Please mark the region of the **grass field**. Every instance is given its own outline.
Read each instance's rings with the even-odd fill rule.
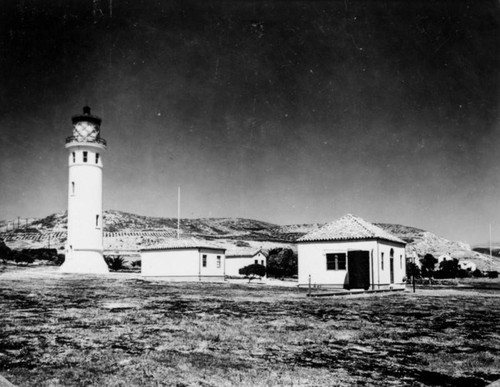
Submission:
[[[500,378],[500,292],[493,290],[418,290],[416,294],[403,293],[337,298],[306,298],[304,290],[256,285],[182,283],[178,284],[145,282],[136,275],[113,274],[107,277],[88,277],[64,276],[43,268],[0,273],[0,374],[18,386],[281,386],[389,385],[416,386],[424,385],[483,386]]]

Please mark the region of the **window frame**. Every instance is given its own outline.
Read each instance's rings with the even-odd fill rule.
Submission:
[[[207,255],[205,254],[203,254],[202,257],[202,267],[206,268],[208,263]]]
[[[82,154],[83,159],[83,163],[87,163],[88,161],[88,151],[83,151]]]
[[[326,271],[347,271],[347,253],[345,252],[329,252],[325,254]]]

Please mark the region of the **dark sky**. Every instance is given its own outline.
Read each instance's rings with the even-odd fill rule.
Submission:
[[[475,243],[487,241],[490,222],[494,239],[500,240],[499,95],[499,6],[497,1],[221,1],[21,0],[0,2],[0,156],[0,218],[39,217],[67,209],[67,159],[64,140],[72,131],[70,119],[87,102],[103,120],[102,135],[109,143],[104,160],[104,208],[158,216],[177,216],[177,187],[181,185],[183,217],[247,217],[281,224],[331,221],[349,212],[370,221],[399,223],[427,229],[446,237]]]

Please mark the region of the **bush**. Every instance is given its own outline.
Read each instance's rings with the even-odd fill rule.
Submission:
[[[12,259],[12,250],[7,246],[6,245],[3,240],[0,240],[0,260],[1,258],[4,262]]]
[[[269,256],[267,262],[267,274],[276,278],[291,277],[298,274],[298,262],[297,255],[291,249],[287,248],[276,248],[269,251]]]
[[[141,260],[135,260],[137,261],[133,261],[131,265],[133,266],[131,267],[139,267],[140,269],[141,265]]]
[[[420,269],[415,263],[411,262],[407,262],[406,271],[407,271],[408,281],[410,281],[412,277],[416,278],[420,278],[421,277],[421,273]]]
[[[434,273],[435,278],[447,279],[456,278],[458,274],[459,269],[459,263],[458,259],[454,258],[453,260],[446,260],[442,261],[439,265],[440,269]]]
[[[477,278],[481,278],[483,277],[483,273],[478,269],[474,270],[472,274],[473,276],[473,277]]]
[[[487,276],[488,278],[495,279],[499,277],[499,275],[498,271],[489,271],[487,274]]]
[[[472,273],[470,270],[459,269],[457,273],[457,278],[466,278],[471,277]]]
[[[438,261],[432,254],[426,254],[420,261],[422,265],[421,272],[423,277],[426,277],[431,278],[433,275],[435,268],[435,266]]]
[[[266,270],[265,266],[258,264],[253,264],[247,266],[240,269],[239,270],[239,275],[243,275],[251,280],[257,277],[261,277],[265,276],[266,272]]]
[[[54,264],[58,266],[61,266],[65,261],[65,254],[58,254],[56,259],[54,260]]]
[[[126,268],[126,263],[125,259],[121,256],[111,257],[113,256],[104,256],[105,261],[108,266],[109,269],[113,271],[117,271],[122,270]]]
[[[34,257],[31,255],[27,254],[23,252],[16,251],[13,253],[14,261],[19,264],[23,264],[27,265],[34,262]]]

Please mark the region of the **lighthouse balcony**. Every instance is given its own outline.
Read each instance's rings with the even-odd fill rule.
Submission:
[[[98,144],[106,146],[106,141],[102,138],[86,138],[78,136],[71,136],[66,138],[66,144],[75,143],[94,144]]]

